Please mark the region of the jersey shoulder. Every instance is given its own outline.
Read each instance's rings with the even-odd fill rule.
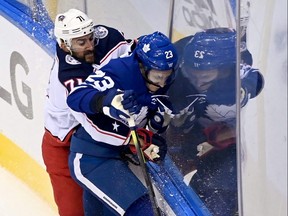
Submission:
[[[101,68],[100,70],[104,72],[109,76],[117,83],[117,87],[124,90],[131,89],[133,89],[139,92],[145,91],[142,89],[146,89],[146,86],[139,67],[139,63],[135,55],[131,55],[126,57],[114,59],[111,59],[109,63]]]
[[[124,37],[124,33],[115,28],[104,25],[99,24],[94,27],[95,31],[95,37],[99,39],[103,39],[107,37],[107,36],[110,37],[115,37],[115,38],[117,37],[122,40],[126,39]]]
[[[104,58],[107,53],[111,50],[118,44],[121,42],[125,41],[125,39],[123,33],[118,30],[114,28],[103,25],[96,25],[95,28],[95,37],[97,41],[96,40],[95,55],[95,62],[96,64],[100,64],[101,59]]]

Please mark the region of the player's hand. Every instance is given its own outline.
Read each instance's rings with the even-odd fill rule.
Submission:
[[[162,137],[157,134],[155,134],[152,132],[142,128],[136,130],[141,144],[141,148],[144,154],[145,158],[153,162],[161,161],[165,158],[167,151],[167,147],[166,140]],[[130,149],[135,155],[137,152],[134,144],[130,144]]]
[[[230,146],[230,145],[234,145],[236,142],[236,135],[235,130],[236,132],[235,126],[227,124],[228,123],[222,122],[215,122],[215,123],[204,129],[204,134],[205,134],[207,138],[207,142],[218,150],[221,150],[226,148]]]
[[[127,110],[130,114],[131,115],[140,113],[141,107],[138,103],[136,99],[136,96],[133,90],[126,90],[122,92],[124,93],[123,94],[121,104],[122,104],[124,109]]]
[[[146,94],[139,95],[137,98],[138,103],[142,105],[142,106],[146,106],[151,110],[157,111],[156,110],[158,109],[159,105],[159,100],[156,99],[164,99],[169,97],[166,95],[155,95],[148,93],[144,93]]]
[[[110,89],[104,98],[103,103],[103,113],[108,116],[114,119],[128,121],[126,120],[130,118],[130,115],[134,114],[138,114],[141,108],[138,104],[135,98],[133,91],[131,90],[122,91],[114,89]]]
[[[156,98],[157,103],[158,107],[157,110],[150,120],[149,118],[148,125],[149,129],[155,133],[157,132],[160,133],[164,132],[167,128],[171,120],[174,116],[173,109],[171,102],[166,98]]]
[[[196,101],[192,101],[188,106],[181,110],[176,114],[175,115],[171,122],[172,125],[176,127],[184,127],[186,132],[188,133],[193,127],[196,120],[196,116],[194,106],[194,102]]]

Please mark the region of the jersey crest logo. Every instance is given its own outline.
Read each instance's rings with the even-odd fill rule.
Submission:
[[[66,62],[71,65],[77,65],[82,63],[80,62],[74,58],[70,55],[66,55],[65,58]]]
[[[105,38],[108,34],[108,29],[102,26],[99,26],[95,28],[95,33],[94,33],[96,38],[101,39]]]

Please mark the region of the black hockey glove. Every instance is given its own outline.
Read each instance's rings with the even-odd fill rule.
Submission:
[[[165,139],[157,134],[155,134],[152,132],[142,128],[138,129],[137,128],[137,133],[140,140],[141,146],[141,148],[144,154],[145,158],[153,162],[161,161],[165,158],[167,151],[167,145]],[[130,150],[135,154],[137,153],[136,148],[134,144],[130,144]]]

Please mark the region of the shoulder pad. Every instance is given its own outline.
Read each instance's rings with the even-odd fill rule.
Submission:
[[[101,39],[105,38],[108,34],[108,29],[106,27],[99,25],[97,26],[95,26],[95,33],[94,33],[96,38]]]

